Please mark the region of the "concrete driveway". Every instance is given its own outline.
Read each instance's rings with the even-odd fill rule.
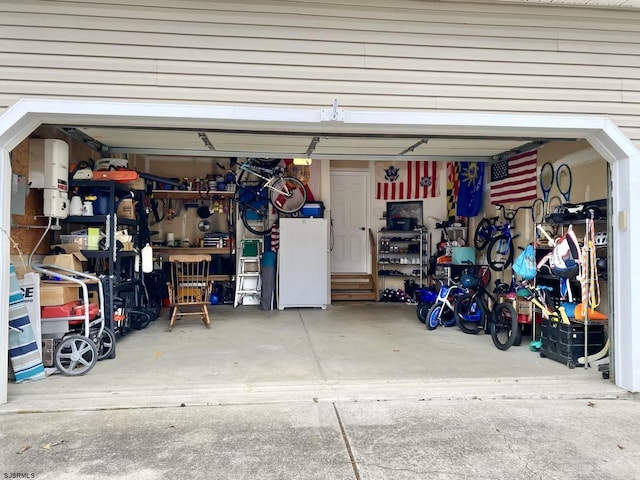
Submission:
[[[197,320],[182,321],[169,333],[166,318],[159,319],[143,331],[133,332],[119,340],[116,359],[101,362],[83,377],[52,376],[42,381],[9,387],[9,404],[0,407],[0,468],[5,478],[88,479],[165,479],[169,478],[236,479],[497,479],[640,479],[640,439],[635,430],[640,421],[640,404],[635,397],[602,378],[596,368],[570,368],[529,351],[527,344],[503,352],[496,349],[488,336],[469,336],[452,327],[428,331],[415,318],[415,307],[378,304],[340,305],[324,310],[311,309],[262,312],[253,307],[212,307],[212,326],[209,331]]]

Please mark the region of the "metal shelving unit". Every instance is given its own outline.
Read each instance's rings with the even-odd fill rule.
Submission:
[[[394,280],[414,280],[420,287],[423,283],[426,276],[425,268],[429,257],[429,233],[425,230],[415,230],[407,231],[382,229],[377,234],[377,249],[378,253],[377,262],[378,275],[380,290],[384,291]]]
[[[107,266],[103,272],[99,272],[104,290],[104,311],[102,314],[105,320],[105,327],[114,332],[114,299],[120,291],[137,291],[141,283],[133,267],[133,261],[136,255],[134,251],[126,250],[118,250],[116,246],[115,234],[119,226],[128,226],[134,236],[137,236],[139,227],[138,220],[129,218],[118,217],[116,210],[116,197],[129,194],[132,189],[113,180],[70,180],[70,189],[74,190],[83,195],[91,194],[96,190],[100,190],[108,195],[107,208],[107,213],[88,216],[70,216],[61,221],[69,230],[71,226],[99,226],[108,239],[107,249],[89,249],[81,248],[81,252],[93,265],[93,271],[100,270],[95,268],[101,261]],[[121,278],[124,272],[129,279],[123,282]],[[111,357],[115,357],[115,348]],[[143,245],[135,245],[141,249]],[[122,261],[127,260],[124,266]]]
[[[549,226],[556,227],[559,231],[554,237],[558,237],[562,236],[570,225],[574,227],[584,227],[583,243],[581,255],[590,262],[591,254],[591,249],[606,249],[607,245],[591,245],[589,234],[589,219],[579,219],[574,221],[558,222],[550,222],[536,223],[533,230],[537,232],[539,227]],[[585,360],[584,365],[585,369],[589,367],[588,356],[589,326],[590,322],[588,314],[585,314],[585,318],[580,320],[572,319],[572,321],[584,326],[584,356]],[[536,283],[553,284],[554,291],[560,291],[560,284],[561,278],[551,274],[542,274],[538,273],[536,277]],[[569,280],[569,288],[572,290],[574,298],[578,300],[582,298],[589,298],[590,293],[587,282],[587,291],[583,291],[577,280]],[[534,246],[536,253],[536,261],[540,260],[539,250],[544,250],[544,254],[552,251],[553,246],[543,247],[534,241]],[[606,229],[607,225],[606,220],[594,220],[595,227],[602,226]],[[535,316],[532,319],[533,330],[532,334],[535,339]],[[592,265],[582,266],[583,271]],[[596,281],[600,282],[600,278],[596,278]],[[554,295],[556,298],[560,295]]]

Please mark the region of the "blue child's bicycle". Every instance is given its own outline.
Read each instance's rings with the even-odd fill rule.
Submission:
[[[502,271],[509,267],[513,262],[514,256],[514,248],[513,241],[520,234],[512,235],[511,231],[515,228],[515,219],[519,210],[524,209],[532,209],[532,206],[521,206],[513,210],[506,209],[503,204],[496,204],[496,209],[503,211],[504,222],[498,223],[499,217],[483,218],[478,225],[475,232],[473,242],[476,249],[480,251],[486,247],[486,258],[488,266],[495,271]]]
[[[419,321],[424,324],[426,321],[428,312],[431,307],[436,301],[438,297],[438,292],[433,288],[424,288],[416,290],[415,295],[416,299],[418,302],[416,313]]]
[[[519,326],[515,309],[513,305],[516,296],[512,286],[497,279],[492,295],[485,287],[478,277],[468,272],[461,277],[461,284],[468,292],[457,298],[454,308],[454,318],[462,332],[469,334],[476,334],[482,331],[490,333],[494,344],[499,350],[507,350],[512,346],[521,344],[522,333]]]
[[[456,298],[466,292],[458,283],[453,282],[451,285],[442,285],[440,288],[434,303],[429,308],[425,317],[425,322],[427,330],[434,330],[440,325],[447,327],[453,326],[457,323],[454,314],[454,307]]]

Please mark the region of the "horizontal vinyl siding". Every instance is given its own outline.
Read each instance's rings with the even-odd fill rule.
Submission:
[[[637,143],[640,137],[640,11],[422,1],[295,1],[117,0],[53,1],[1,0],[0,5],[0,112],[22,97],[42,97],[254,105],[284,107],[328,107],[335,97],[342,108],[609,115]]]

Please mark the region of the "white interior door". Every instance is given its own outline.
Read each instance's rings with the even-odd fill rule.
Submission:
[[[331,257],[331,273],[370,273],[368,230],[369,226],[369,195],[370,175],[368,171],[331,171],[330,178],[331,211],[333,226],[333,247]]]

